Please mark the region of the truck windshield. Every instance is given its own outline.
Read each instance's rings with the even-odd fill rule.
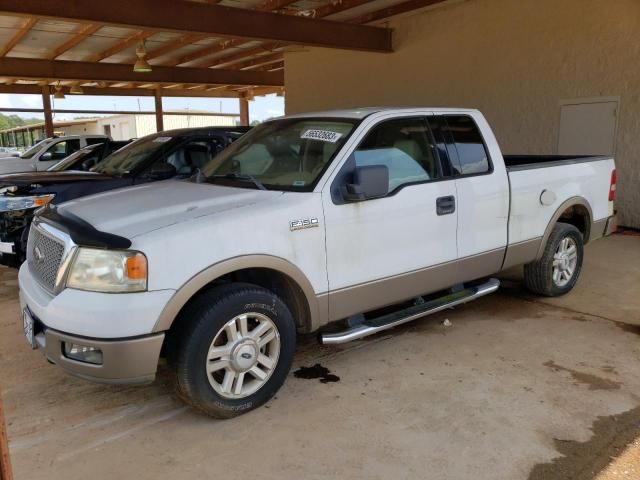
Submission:
[[[262,188],[278,190],[311,191],[326,168],[351,134],[357,124],[356,120],[340,118],[292,118],[272,121],[259,125],[239,139],[204,166],[201,173],[209,182],[251,188]],[[200,174],[195,179],[199,181]]]
[[[165,132],[145,137],[138,140],[116,151],[95,166],[92,170],[96,172],[117,176],[122,176],[127,174],[136,169],[147,161],[150,157],[168,149],[173,143],[174,138]]]
[[[51,143],[53,139],[46,139],[37,143],[20,155],[20,158],[25,159],[29,159],[31,158],[45,147]]]

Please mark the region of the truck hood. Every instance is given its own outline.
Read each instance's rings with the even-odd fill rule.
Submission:
[[[105,181],[113,177],[95,172],[74,171],[56,172],[48,172],[43,172],[21,173],[0,175],[0,188],[10,186],[14,186],[21,187],[35,185],[45,186],[82,181]]]
[[[8,158],[0,160],[0,175],[11,173],[28,172],[34,172],[33,161],[29,159],[24,159],[17,157],[8,157]]]
[[[190,181],[168,180],[99,194],[64,203],[58,208],[61,214],[70,213],[86,221],[98,230],[122,236],[130,239],[143,234],[200,217],[218,214],[231,210],[245,209],[258,203],[262,205],[281,196],[283,192],[257,190],[196,183]]]

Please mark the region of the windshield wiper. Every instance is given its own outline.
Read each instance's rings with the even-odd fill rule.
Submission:
[[[246,181],[252,182],[258,189],[263,190],[268,190],[265,186],[253,176],[248,174],[228,173],[226,174],[218,174],[207,177],[207,179],[214,179],[219,178],[235,180]]]

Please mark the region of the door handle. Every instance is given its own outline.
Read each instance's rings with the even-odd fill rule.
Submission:
[[[455,201],[455,196],[443,196],[445,197],[440,197],[436,199],[436,203],[437,215],[441,216],[450,214],[454,213],[456,208]]]

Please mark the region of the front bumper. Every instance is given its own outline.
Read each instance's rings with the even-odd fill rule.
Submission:
[[[161,348],[165,337],[164,333],[130,339],[112,340],[101,340],[75,336],[50,329],[36,319],[37,325],[36,343],[48,360],[72,375],[94,382],[116,384],[142,384],[152,382],[155,378]],[[65,344],[73,344],[98,349],[102,354],[102,364],[94,364],[72,359],[65,355]]]
[[[144,383],[154,380],[165,332],[155,332],[154,327],[164,307],[173,295],[174,290],[119,294],[106,294],[67,289],[54,296],[45,291],[33,277],[26,263],[20,269],[19,276],[21,308],[28,310],[35,323],[36,343],[48,359],[70,373],[89,380],[111,383]],[[102,352],[103,362],[99,365],[77,361],[66,356],[64,347],[65,343],[97,348]]]

